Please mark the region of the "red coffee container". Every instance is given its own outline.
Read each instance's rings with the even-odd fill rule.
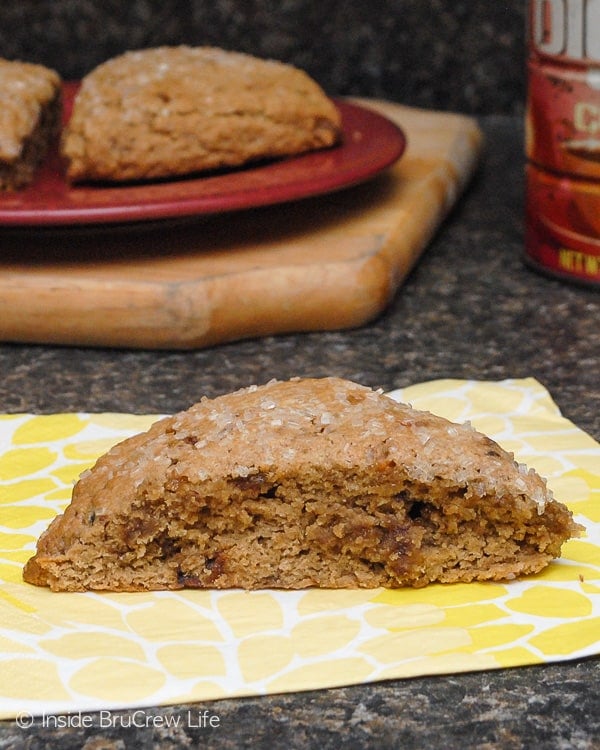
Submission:
[[[565,279],[600,286],[600,0],[529,0],[528,17],[528,92],[526,114],[526,223],[525,256],[527,262],[538,269]]]

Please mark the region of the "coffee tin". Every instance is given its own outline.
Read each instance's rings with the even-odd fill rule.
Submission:
[[[528,91],[526,113],[526,223],[525,256],[528,263],[539,269],[565,279],[600,286],[600,0],[529,0],[528,17]]]

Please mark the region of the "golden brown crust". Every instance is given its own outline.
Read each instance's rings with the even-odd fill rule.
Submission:
[[[62,152],[67,162],[67,175],[72,180],[132,180],[168,177],[224,167],[238,166],[254,160],[285,156],[334,145],[340,138],[340,116],[335,106],[308,75],[290,65],[215,48],[179,46],[154,48],[126,53],[103,63],[85,77],[75,100],[72,116],[63,135]]]
[[[411,408],[362,386],[334,378],[274,382],[198,403],[188,410],[157,422],[149,431],[116,445],[76,484],[71,504],[40,538],[36,555],[26,564],[24,580],[56,590],[134,590],[197,587],[232,588],[375,587],[422,586],[433,581],[501,580],[540,570],[559,554],[563,542],[580,531],[566,507],[554,500],[543,479],[519,465],[493,441],[470,428]]]
[[[61,79],[55,71],[40,65],[24,62],[0,59],[0,190],[10,190],[23,187],[31,182],[39,165],[53,140],[57,137],[60,125],[61,107]]]

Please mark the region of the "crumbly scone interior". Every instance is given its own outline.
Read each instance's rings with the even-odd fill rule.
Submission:
[[[160,498],[140,497],[125,514],[104,518],[101,508],[90,511],[83,525],[104,529],[102,535],[92,534],[91,543],[84,542],[65,567],[58,559],[49,566],[49,584],[55,575],[62,588],[69,588],[69,576],[74,574],[73,586],[98,589],[118,587],[129,590],[166,587],[265,588],[422,586],[432,581],[497,580],[537,571],[561,552],[555,534],[564,531],[564,520],[548,506],[546,525],[541,524],[535,503],[522,497],[509,504],[494,497],[480,498],[467,488],[422,485],[409,479],[396,478],[387,485],[374,485],[370,476],[345,471],[329,472],[326,481],[317,466],[312,473],[274,478],[262,473],[227,479],[200,488],[182,477],[167,483]]]
[[[151,541],[156,562],[176,563],[178,580],[188,586],[226,583],[229,575],[250,588],[282,585],[292,588],[315,586],[423,585],[432,580],[456,580],[455,566],[463,572],[480,570],[485,557],[490,578],[506,576],[506,564],[520,560],[524,570],[543,564],[558,551],[550,542],[544,527],[536,528],[537,511],[526,501],[519,519],[491,497],[486,503],[458,489],[448,495],[439,488],[423,487],[409,480],[386,487],[371,486],[367,477],[329,474],[326,484],[316,471],[314,478],[304,475],[300,481],[290,476],[274,483],[259,475],[235,481],[216,491],[199,510],[186,515],[186,502],[174,501],[175,521]],[[281,561],[273,571],[272,554],[276,550]]]
[[[59,92],[46,107],[40,109],[40,115],[36,125],[30,134],[25,138],[18,158],[8,162],[0,161],[0,189],[15,189],[28,185],[32,180],[51,144],[58,136],[60,126],[61,110],[61,98]]]
[[[24,187],[32,181],[35,173],[52,142],[57,139],[61,123],[62,107],[60,84],[60,76],[55,71],[40,65],[0,58],[0,89],[2,93],[2,105],[0,109],[0,190],[12,190]]]

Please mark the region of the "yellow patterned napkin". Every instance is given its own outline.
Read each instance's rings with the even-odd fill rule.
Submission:
[[[545,389],[533,379],[486,382],[447,380],[421,384],[393,393],[395,397],[461,422],[467,419],[547,477],[557,497],[568,503],[587,530],[587,536],[564,545],[564,557],[538,576],[504,584],[433,585],[421,590],[329,591],[193,591],[128,594],[58,594],[23,583],[20,572],[43,528],[69,501],[73,480],[113,443],[148,426],[157,417],[108,414],[5,415],[0,417],[0,717],[159,705],[226,697],[313,689],[428,674],[439,674],[549,662],[595,654],[600,651],[600,446],[561,415]]]

